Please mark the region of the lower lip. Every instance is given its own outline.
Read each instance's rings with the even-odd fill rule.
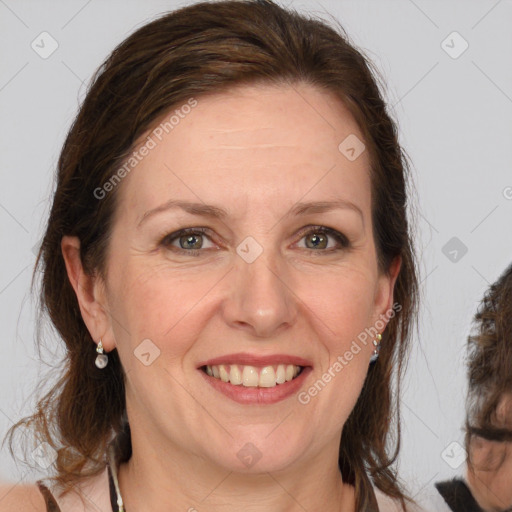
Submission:
[[[235,385],[207,375],[203,370],[199,369],[199,371],[209,384],[215,389],[236,402],[243,404],[272,404],[283,400],[298,392],[310,372],[312,368],[308,366],[303,368],[300,374],[295,378],[282,384],[277,384],[276,386],[267,388],[263,387],[248,387],[241,385]]]

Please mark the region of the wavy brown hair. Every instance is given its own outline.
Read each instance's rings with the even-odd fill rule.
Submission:
[[[230,87],[253,84],[296,85],[304,82],[335,96],[347,106],[360,127],[370,158],[373,233],[381,272],[388,272],[394,257],[401,257],[402,265],[394,288],[394,300],[401,306],[384,331],[379,360],[371,366],[357,402],[343,429],[338,462],[344,480],[355,486],[357,510],[377,510],[371,481],[389,496],[399,499],[403,506],[408,498],[393,468],[400,449],[399,387],[407,359],[409,342],[417,314],[418,285],[416,263],[407,208],[410,184],[407,159],[398,141],[396,125],[388,113],[381,93],[378,75],[367,58],[349,40],[341,26],[285,8],[266,0],[200,2],[165,14],[135,31],[113,51],[95,74],[63,146],[58,163],[56,188],[47,227],[34,271],[41,270],[40,315],[47,313],[66,346],[64,368],[56,385],[38,402],[37,411],[9,429],[12,454],[12,434],[20,425],[33,426],[38,437],[57,450],[54,480],[69,491],[77,478],[96,474],[104,468],[106,446],[113,435],[122,431],[125,408],[124,372],[116,349],[111,352],[109,365],[100,372],[94,364],[96,346],[82,319],[77,299],[67,275],[60,244],[64,235],[77,236],[81,241],[80,254],[86,272],[105,277],[105,260],[120,185],[99,201],[93,192],[109,180],[126,160],[138,139],[172,108],[209,94],[228,93]]]
[[[468,337],[468,346],[469,352],[467,365],[469,382],[468,389],[465,445],[467,453],[470,454],[470,445],[474,436],[491,441],[512,442],[512,421],[510,404],[512,397],[512,263],[495,282],[487,289],[474,317],[473,333]],[[499,412],[508,409],[508,415]],[[469,457],[468,464],[473,464]],[[494,466],[494,470],[500,469]]]

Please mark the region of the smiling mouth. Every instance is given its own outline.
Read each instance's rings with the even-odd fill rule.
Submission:
[[[219,365],[206,365],[201,367],[202,371],[211,377],[236,386],[267,388],[271,388],[290,381],[300,375],[305,367],[291,364],[284,364],[272,365],[260,367],[247,365],[230,364],[221,364]]]

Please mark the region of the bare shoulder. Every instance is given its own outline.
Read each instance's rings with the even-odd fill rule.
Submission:
[[[46,512],[46,506],[45,501],[36,483],[34,484],[0,483],[0,512],[18,512],[22,511],[33,512]]]

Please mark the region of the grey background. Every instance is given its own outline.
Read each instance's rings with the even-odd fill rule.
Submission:
[[[512,260],[511,222],[512,218],[512,65],[511,0],[448,1],[404,0],[388,1],[306,0],[281,3],[326,17],[325,10],[339,20],[355,43],[373,60],[385,79],[391,112],[399,122],[401,141],[411,159],[417,192],[415,229],[420,260],[422,303],[419,333],[416,337],[402,396],[403,442],[399,464],[401,476],[420,502],[435,481],[460,474],[462,458],[458,443],[463,443],[464,396],[466,388],[464,363],[466,338],[475,309],[485,290]],[[39,244],[50,205],[54,171],[59,151],[92,73],[113,48],[131,32],[160,13],[190,3],[169,1],[42,1],[0,0],[0,173],[0,223],[1,229],[0,308],[3,331],[0,346],[0,437],[14,422],[33,409],[39,380],[49,374],[54,359],[63,351],[49,328],[42,363],[34,345],[35,304],[29,293],[35,246]],[[5,445],[0,452],[0,480],[31,481],[43,474],[14,462]],[[30,47],[44,30],[58,42],[58,49],[45,60]],[[455,59],[444,50],[448,44],[453,54],[462,48],[460,39],[446,37],[456,30],[470,47]]]

